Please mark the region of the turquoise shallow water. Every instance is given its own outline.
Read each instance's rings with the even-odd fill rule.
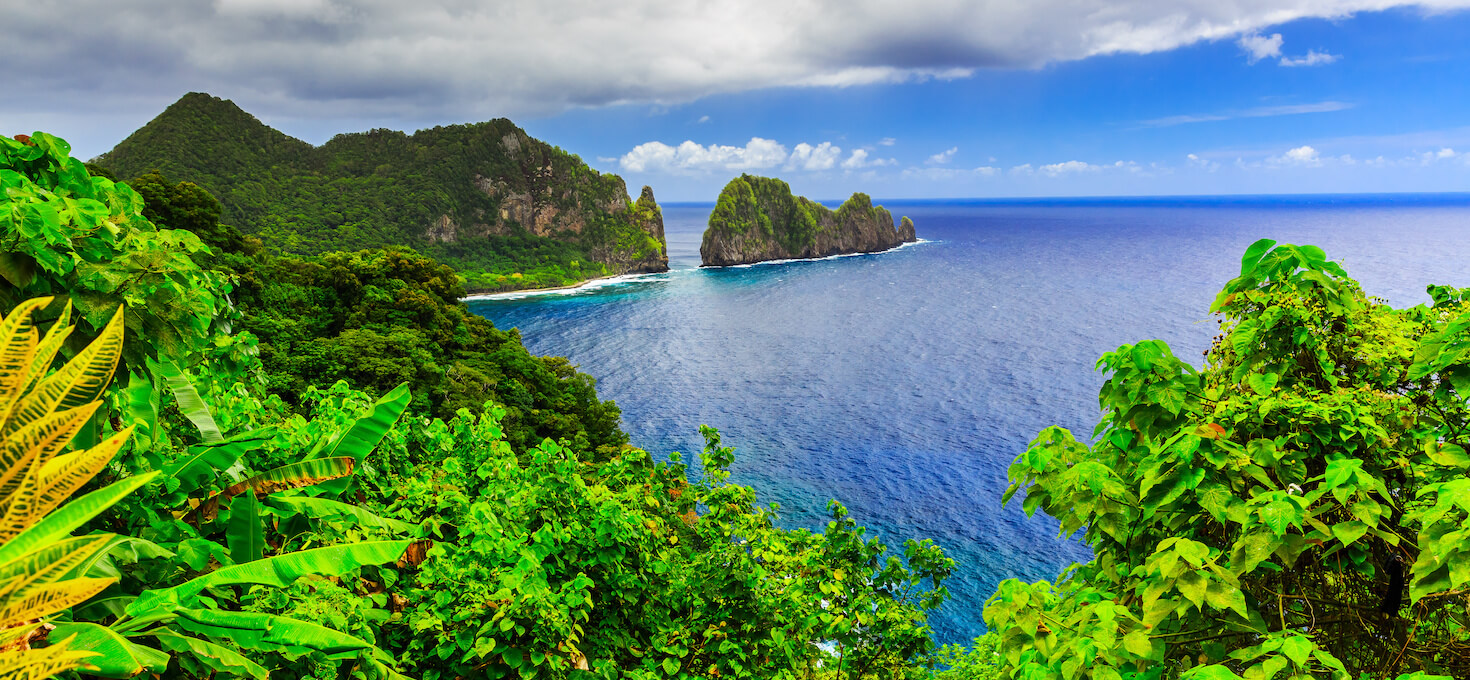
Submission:
[[[1089,557],[1085,546],[1056,536],[1056,523],[999,506],[1009,464],[1041,427],[1058,423],[1085,437],[1097,419],[1095,358],[1123,343],[1159,337],[1196,365],[1217,326],[1207,311],[1217,289],[1238,271],[1240,254],[1257,238],[1320,245],[1373,294],[1402,306],[1427,302],[1426,283],[1470,286],[1470,195],[1110,200],[889,202],[894,214],[911,216],[924,243],[881,254],[735,268],[698,269],[698,246],[710,205],[665,206],[672,272],[576,293],[471,302],[472,308],[502,327],[519,327],[531,351],[566,356],[599,380],[600,395],[617,400],[633,443],[658,454],[700,449],[699,424],[715,425],[738,450],[734,480],[755,487],[764,501],[780,502],[783,524],[821,528],[828,499],[834,498],[896,548],[909,537],[933,538],[960,562],[950,587],[954,597],[932,621],[942,641],[960,641],[983,632],[981,608],[999,580],[1052,578],[1066,564]]]

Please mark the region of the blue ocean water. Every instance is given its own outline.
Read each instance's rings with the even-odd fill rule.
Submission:
[[[923,243],[880,254],[732,268],[699,269],[698,245],[711,205],[664,206],[672,272],[571,294],[473,301],[470,307],[502,327],[518,327],[533,352],[566,356],[599,380],[599,394],[617,401],[634,444],[657,454],[700,450],[699,424],[718,426],[726,443],[738,447],[733,481],[754,486],[764,502],[779,502],[784,525],[821,528],[832,497],[898,552],[906,538],[934,538],[958,563],[950,602],[931,620],[941,641],[958,643],[983,632],[982,605],[1002,578],[1050,579],[1067,564],[1090,557],[1085,546],[1059,536],[1049,517],[1026,518],[1017,503],[1001,508],[1007,466],[1041,428],[1057,423],[1086,438],[1098,417],[1096,358],[1121,344],[1159,337],[1197,366],[1217,326],[1207,311],[1218,289],[1238,272],[1241,253],[1258,238],[1320,245],[1372,294],[1401,306],[1427,302],[1426,283],[1470,286],[1470,195],[888,202],[893,213],[913,217]]]

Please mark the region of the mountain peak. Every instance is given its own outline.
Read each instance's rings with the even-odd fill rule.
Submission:
[[[312,145],[273,129],[231,101],[200,92],[191,92],[184,95],[108,152],[96,158],[95,162],[112,170],[120,177],[133,177],[152,170],[162,171],[165,175],[210,179],[220,170],[260,166],[268,167],[297,159],[313,150]]]

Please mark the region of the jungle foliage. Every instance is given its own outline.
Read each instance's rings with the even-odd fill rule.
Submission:
[[[504,290],[557,286],[622,272],[617,263],[648,258],[647,239],[622,179],[593,171],[576,156],[531,138],[507,119],[427,129],[410,135],[388,129],[338,135],[318,148],[270,128],[229,101],[191,92],[94,162],[119,178],[143,177],[153,172],[190,181],[222,202],[220,218],[279,254],[306,255],[408,245],[457,268],[471,290]],[[581,214],[587,222],[580,232],[532,233],[531,214],[551,216]],[[134,189],[152,199],[143,185]]]
[[[1212,307],[1222,326],[1201,370],[1177,358],[1162,341],[1143,341],[1103,355],[1097,366],[1110,374],[1099,395],[1104,415],[1088,444],[1057,426],[1043,430],[1011,467],[1011,495],[1024,491],[1026,512],[1042,511],[1058,519],[1064,536],[1081,531],[1096,557],[1067,570],[1055,583],[1004,581],[984,609],[1004,677],[1035,679],[1179,678],[1193,680],[1470,677],[1470,521],[1470,456],[1466,452],[1470,412],[1470,310],[1465,291],[1431,285],[1432,305],[1398,310],[1370,296],[1319,248],[1260,241],[1245,252],[1239,276],[1226,284]]]
[[[677,455],[662,463],[641,450],[570,436],[519,445],[508,436],[510,409],[491,400],[446,419],[415,414],[408,383],[370,395],[322,371],[322,384],[303,386],[290,404],[268,390],[267,344],[229,327],[249,323],[229,302],[279,308],[298,297],[321,296],[306,305],[333,305],[358,328],[424,325],[428,333],[467,334],[470,323],[431,301],[456,285],[443,268],[408,251],[341,254],[314,261],[232,252],[205,244],[189,230],[160,229],[142,216],[146,201],[127,185],[89,175],[56,138],[40,134],[25,140],[0,140],[0,178],[7,188],[2,227],[13,251],[37,259],[33,277],[5,283],[7,319],[0,331],[0,398],[45,423],[45,454],[33,454],[25,426],[6,427],[4,478],[24,480],[65,480],[45,493],[48,505],[12,501],[4,523],[20,531],[0,546],[0,575],[44,573],[46,581],[0,580],[0,602],[32,602],[27,582],[66,596],[0,621],[0,670],[38,679],[70,666],[65,675],[266,678],[633,677],[862,678],[922,676],[932,650],[924,617],[947,596],[942,584],[954,564],[929,542],[909,541],[899,557],[868,536],[835,503],[825,532],[780,529],[751,489],[727,483],[733,453],[711,429],[694,478]],[[213,301],[213,310],[185,307],[199,333],[155,336],[149,330],[188,315],[148,298],[173,291],[183,298]],[[122,300],[100,325],[73,325],[72,297],[109,294]],[[42,260],[46,245],[79,253],[69,267]],[[31,396],[75,383],[86,389],[41,403]],[[268,290],[296,267],[310,268],[283,292]],[[486,356],[525,351],[511,334]],[[544,416],[574,418],[575,406],[557,400]],[[91,551],[56,568],[46,566],[73,547]],[[24,299],[20,285],[53,292],[53,298]],[[46,514],[94,475],[83,496]],[[93,460],[85,475],[55,461]],[[56,354],[70,362],[37,382]],[[429,311],[392,302],[415,294]],[[328,293],[319,283],[357,278]]]
[[[236,335],[256,340],[264,388],[294,406],[311,385],[328,385],[340,379],[371,394],[384,394],[400,384],[408,384],[414,397],[409,410],[449,419],[461,408],[475,409],[492,400],[507,410],[503,422],[507,438],[516,447],[530,447],[544,439],[566,440],[586,451],[620,446],[628,441],[618,428],[620,413],[614,402],[598,400],[594,380],[560,357],[531,356],[515,330],[502,331],[459,301],[466,294],[454,270],[406,248],[301,256],[277,256],[259,247],[258,241],[218,223],[219,203],[190,182],[175,183],[156,172],[133,180],[143,187],[144,211],[158,216],[159,224],[195,232],[214,250],[195,259],[232,280]]]

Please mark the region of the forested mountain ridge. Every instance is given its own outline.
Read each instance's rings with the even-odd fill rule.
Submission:
[[[667,270],[661,211],[647,186],[637,201],[630,200],[622,178],[592,170],[576,156],[535,139],[508,120],[436,127],[409,134],[385,129],[338,135],[318,148],[273,129],[227,100],[190,92],[94,162],[121,177],[134,177],[153,170],[197,183],[223,202],[222,221],[260,238],[269,249],[288,253],[309,254],[408,244],[456,268],[470,291],[505,290],[564,285],[600,276]]]

